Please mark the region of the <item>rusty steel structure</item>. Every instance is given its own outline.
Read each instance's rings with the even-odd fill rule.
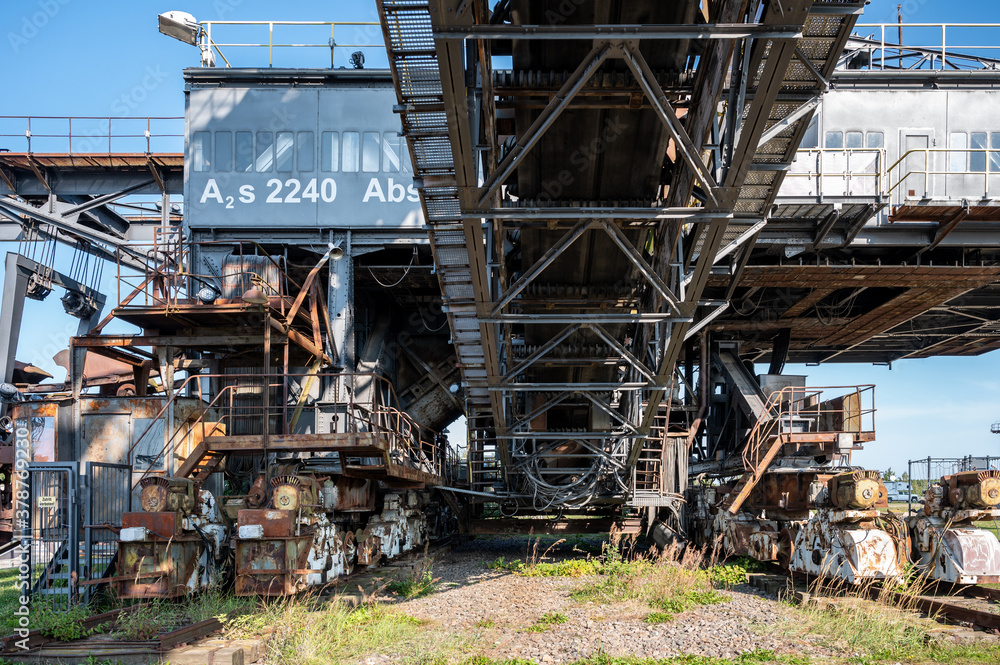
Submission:
[[[227,557],[229,528],[220,511],[217,500],[209,491],[198,488],[191,479],[151,477],[140,482],[142,512],[125,513],[122,518],[118,552],[117,575],[105,579],[114,585],[118,596],[122,598],[173,598],[199,591],[216,581],[213,573],[221,568]]]
[[[1000,542],[992,532],[975,526],[975,522],[995,520],[1000,516],[1000,470],[962,472],[945,476],[926,490],[922,511],[908,518],[915,558],[932,579],[959,584],[995,583],[1000,581]]]
[[[952,26],[940,46],[888,44],[884,26],[859,26],[864,0],[683,0],[679,2],[380,0],[371,44],[317,44],[333,67],[276,67],[281,50],[305,45],[267,43],[267,67],[239,66],[223,33],[237,24],[205,22],[172,11],[160,16],[160,31],[199,47],[202,66],[184,70],[184,118],[150,118],[141,136],[107,125],[81,145],[80,126],[103,119],[67,119],[64,135],[39,129],[60,119],[6,117],[25,131],[0,136],[0,213],[21,246],[7,257],[0,329],[3,416],[0,468],[24,459],[41,500],[30,521],[41,537],[31,555],[43,571],[34,591],[70,597],[109,582],[126,598],[173,597],[196,592],[231,574],[238,594],[276,596],[305,592],[452,534],[610,532],[648,537],[658,545],[687,540],[853,583],[900,579],[908,559],[943,581],[980,582],[1000,576],[1000,548],[972,523],[997,512],[994,472],[950,475],[928,491],[922,514],[885,515],[886,486],[850,458],[876,438],[874,386],[816,387],[783,371],[786,362],[881,362],[942,355],[976,355],[1000,347],[999,133],[977,110],[996,103],[1000,79],[993,53],[963,52]],[[52,383],[15,359],[24,299],[45,300],[56,288],[80,327],[58,359],[68,378]],[[0,486],[0,533],[12,537],[12,486]],[[106,265],[115,266],[116,293],[96,289]],[[464,416],[465,443],[449,442],[443,431]],[[71,269],[55,270],[55,247],[72,248]],[[365,69],[365,54],[387,61],[388,69]],[[96,485],[116,498],[102,513]]]

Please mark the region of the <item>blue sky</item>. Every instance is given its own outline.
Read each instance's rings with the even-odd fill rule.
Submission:
[[[183,116],[183,68],[198,65],[198,50],[157,33],[156,14],[169,10],[188,11],[199,20],[378,21],[374,2],[299,0],[285,4],[266,0],[232,0],[157,2],[126,0],[5,0],[0,6],[0,61],[10,80],[0,107],[0,115],[97,116]],[[857,462],[875,468],[902,470],[907,460],[929,456],[1000,455],[1000,437],[989,432],[991,422],[1000,421],[1000,353],[975,358],[902,361],[889,368],[864,365],[789,366],[785,372],[807,374],[811,385],[876,384],[877,441],[855,458]],[[75,332],[76,320],[64,314],[55,294],[43,303],[27,302],[18,358],[38,365],[61,377],[50,357],[65,346],[67,336]],[[873,0],[862,19],[862,23],[896,22],[896,4],[900,4],[906,22],[954,22],[1000,21],[1000,15],[993,1]],[[326,66],[328,50],[278,52],[275,65]],[[379,31],[349,28],[337,34],[338,41],[369,43],[381,40]],[[278,27],[276,40],[319,43],[329,37],[323,32],[282,33]],[[227,53],[240,64],[266,66],[266,51]],[[384,51],[365,49],[369,67],[384,63]],[[105,269],[104,291],[114,297],[113,270]],[[231,42],[265,38],[263,32],[232,36]],[[17,132],[8,121],[0,121],[0,134]],[[57,267],[64,268],[68,255],[64,248],[57,258]],[[16,250],[16,245],[0,242],[0,251]],[[337,65],[346,64],[347,52],[338,54]]]

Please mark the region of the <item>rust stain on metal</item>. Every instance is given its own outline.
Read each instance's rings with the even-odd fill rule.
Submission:
[[[294,512],[286,510],[266,509],[245,509],[239,511],[238,525],[260,525],[263,529],[262,538],[281,538],[293,536],[293,524]]]

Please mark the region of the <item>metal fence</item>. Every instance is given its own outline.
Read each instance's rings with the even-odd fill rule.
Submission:
[[[1000,33],[1000,23],[945,23],[877,23],[873,24],[858,24],[847,46],[852,55],[848,63],[848,68],[878,70],[967,70],[995,68],[1000,59],[1000,47],[997,38]]]
[[[233,49],[250,49],[260,53],[266,48],[268,68],[275,66],[275,49],[285,53],[291,49],[329,53],[329,68],[358,66],[349,59],[351,52],[359,50],[374,62],[363,64],[384,67],[385,48],[380,24],[376,22],[261,21],[205,21],[200,24],[202,29],[200,34],[202,47],[214,49],[227,67],[232,66],[227,54],[232,55]],[[202,59],[203,67],[213,61]],[[304,62],[296,61],[295,66],[306,66]],[[290,66],[292,62],[286,61],[282,65]],[[248,66],[241,58],[241,66]]]
[[[86,511],[84,517],[84,546],[83,551],[81,593],[82,599],[89,601],[95,589],[93,583],[105,577],[113,563],[118,549],[118,532],[122,524],[123,514],[131,510],[131,483],[132,469],[130,465],[99,462],[86,462],[86,480],[87,498],[85,502]]]
[[[78,555],[77,466],[75,462],[29,464],[30,484],[30,563],[30,588],[34,602],[41,602],[55,611],[68,611],[74,603]]]
[[[27,534],[29,541],[29,585],[33,601],[57,612],[67,611],[80,601],[87,602],[113,562],[117,551],[117,533],[122,524],[122,515],[130,510],[130,489],[131,467],[127,465],[92,462],[85,463],[83,477],[79,476],[80,462],[48,462],[29,464],[29,518]]]
[[[928,458],[908,461],[906,482],[908,489],[908,507],[912,509],[912,496],[922,497],[927,488],[943,476],[966,471],[973,471],[995,469],[1000,469],[1000,457],[994,456],[967,456],[962,458]]]
[[[161,117],[61,116],[6,116],[0,116],[0,149],[16,153],[93,154],[175,152],[183,152],[184,118],[179,116]]]

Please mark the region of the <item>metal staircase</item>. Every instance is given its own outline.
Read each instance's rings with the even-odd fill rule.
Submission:
[[[192,451],[175,473],[175,477],[190,478],[203,484],[217,468],[225,458],[227,453],[210,449],[210,443],[206,440],[202,440]]]
[[[463,223],[458,184],[461,175],[453,157],[453,145],[449,137],[448,115],[454,112],[454,100],[448,99],[442,86],[440,70],[458,64],[441,62],[435,43],[427,2],[400,0],[379,3],[380,15],[399,103],[396,107],[410,151],[415,183],[420,190],[422,206],[441,290],[443,309],[447,314],[462,376],[468,415],[491,411],[491,398],[487,382],[487,354],[493,332],[477,320],[476,299],[484,287],[481,281],[485,271],[484,239],[479,225]]]

